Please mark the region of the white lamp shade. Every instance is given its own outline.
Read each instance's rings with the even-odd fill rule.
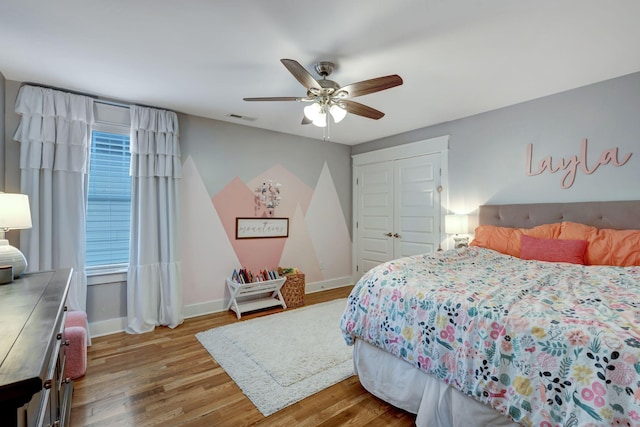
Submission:
[[[322,110],[321,106],[317,102],[313,102],[313,103],[309,105],[304,108],[304,114],[307,118],[313,122],[314,121],[321,115],[321,110]]]
[[[27,261],[23,254],[16,248],[10,245],[8,240],[4,239],[4,232],[13,229],[27,229],[32,227],[28,195],[8,193],[0,193],[0,265],[5,266],[12,266],[12,278],[17,278],[23,273],[27,266]]]
[[[335,123],[338,123],[344,119],[347,113],[347,111],[343,108],[335,104],[330,107],[329,111]]]
[[[27,229],[32,227],[29,203],[27,195],[22,194],[4,193],[0,193],[0,230],[15,229]]]
[[[326,127],[327,123],[327,116],[325,113],[321,113],[312,121],[313,125],[314,125],[318,127]]]
[[[450,234],[465,234],[469,233],[469,216],[467,215],[451,214],[453,215],[445,215],[445,233]]]

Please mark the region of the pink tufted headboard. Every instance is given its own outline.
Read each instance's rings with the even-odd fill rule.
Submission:
[[[600,228],[619,229],[640,229],[640,201],[605,201],[601,202],[542,203],[526,204],[484,205],[479,207],[479,224],[493,225],[507,227],[530,228],[538,225],[568,221],[580,223]]]

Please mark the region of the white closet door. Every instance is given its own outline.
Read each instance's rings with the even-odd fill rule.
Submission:
[[[443,236],[441,226],[448,201],[448,153],[449,135],[359,154],[353,156],[353,225],[354,235],[353,246],[354,284],[367,271],[383,262],[406,256],[435,252],[439,246]]]
[[[393,161],[358,166],[357,205],[358,216],[357,223],[358,248],[357,275],[359,277],[373,267],[383,262],[393,259],[394,244],[393,231],[394,220],[393,213],[393,193],[394,189],[393,182]]]
[[[433,253],[437,250],[440,240],[440,217],[441,213],[439,188],[440,184],[440,154],[431,154],[394,161],[394,258],[427,253]]]

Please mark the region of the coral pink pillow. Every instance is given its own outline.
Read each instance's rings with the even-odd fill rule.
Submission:
[[[560,233],[561,223],[554,224],[545,224],[528,229],[522,228],[512,228],[489,225],[481,225],[476,228],[474,239],[469,246],[478,246],[494,250],[511,256],[520,257],[521,247],[521,236],[526,235],[541,238],[554,239],[558,237]]]
[[[521,237],[521,254],[520,258],[527,260],[533,260],[553,262],[560,262],[578,264],[585,264],[585,254],[588,242],[585,240],[569,240],[551,239],[535,238],[523,234]]]
[[[588,245],[585,256],[586,264],[591,265],[634,266],[640,265],[640,230],[625,230],[603,229],[571,222],[563,222],[561,228],[559,238],[564,239],[583,239],[587,241]]]

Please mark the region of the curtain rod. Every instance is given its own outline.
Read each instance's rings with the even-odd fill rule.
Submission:
[[[125,104],[120,102],[112,101],[101,99],[96,97],[94,102],[103,104],[110,105],[118,107],[130,109],[131,104]]]
[[[56,90],[72,94],[84,96],[89,97],[94,99],[94,102],[125,108],[129,108],[135,103],[127,103],[103,99],[95,95],[67,89],[58,88],[58,87],[28,82],[23,83],[27,85]],[[168,110],[165,108],[163,108],[136,103],[135,105],[162,110]]]

